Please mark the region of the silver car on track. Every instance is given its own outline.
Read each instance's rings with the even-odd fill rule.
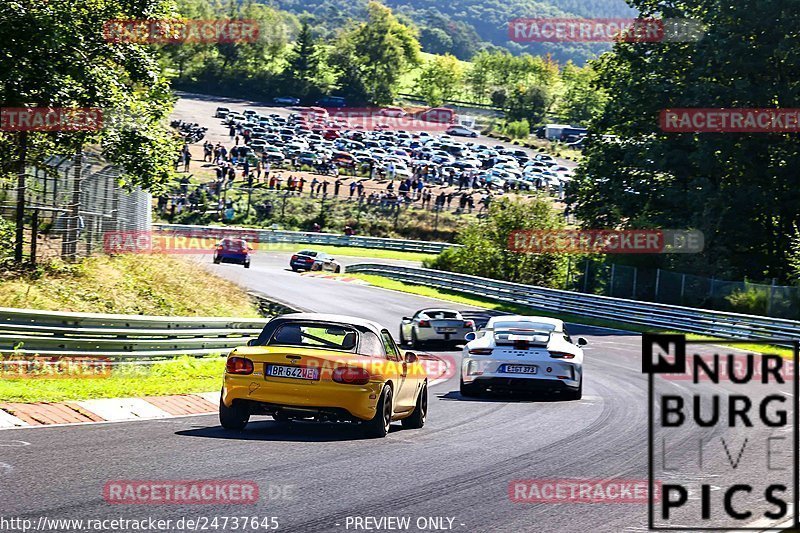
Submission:
[[[400,327],[400,344],[410,344],[414,347],[419,347],[426,343],[443,343],[453,345],[464,344],[464,337],[467,333],[475,331],[475,322],[470,319],[465,319],[458,310],[440,308],[429,308],[418,311],[411,317],[403,317]]]

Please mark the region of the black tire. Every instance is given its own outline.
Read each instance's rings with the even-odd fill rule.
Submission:
[[[418,348],[422,347],[422,343],[417,337],[416,332],[412,326],[411,335],[411,347],[414,348]]]
[[[408,417],[401,420],[402,426],[406,429],[421,429],[425,424],[427,415],[428,403],[428,397],[427,382],[425,382],[419,392],[415,408],[412,414]]]
[[[341,266],[339,266],[337,265],[334,272],[338,274],[341,273]]]
[[[473,383],[471,384],[466,384],[461,377],[460,384],[460,392],[461,396],[466,397],[477,397],[482,392],[480,388]]]
[[[294,272],[298,272],[298,269],[295,267],[291,267],[292,271]]]
[[[221,260],[219,258],[215,257],[213,259],[213,263],[216,264],[220,264],[221,262]]]
[[[221,398],[219,409],[219,419],[223,428],[231,430],[240,430],[244,429],[249,421],[250,415],[248,405],[241,402],[234,401],[231,407],[226,407]]]
[[[392,399],[393,395],[391,385],[385,384],[376,406],[376,412],[374,416],[371,420],[364,422],[364,433],[371,438],[383,438],[388,434],[392,416]]]
[[[246,262],[245,264],[244,262],[244,268],[249,269],[250,267],[250,262]]]
[[[579,386],[577,390],[572,390],[565,392],[565,398],[568,400],[581,400],[582,398],[583,381],[582,377]]]

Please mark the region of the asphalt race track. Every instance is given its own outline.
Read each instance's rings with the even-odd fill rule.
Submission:
[[[386,440],[364,440],[353,427],[307,423],[279,424],[266,417],[256,418],[243,433],[222,431],[214,415],[151,421],[0,431],[0,515],[59,518],[157,518],[177,520],[186,517],[242,516],[277,517],[280,532],[353,531],[353,517],[409,516],[413,532],[419,517],[453,518],[450,529],[463,532],[598,532],[647,531],[647,505],[642,503],[512,503],[508,485],[514,479],[647,479],[647,378],[641,371],[641,341],[638,336],[618,331],[572,325],[570,333],[587,337],[584,400],[573,402],[521,397],[485,397],[467,400],[458,394],[458,375],[431,388],[428,423],[423,430],[402,430],[398,423]],[[313,311],[351,314],[384,323],[396,336],[400,318],[437,301],[351,283],[300,275],[287,270],[289,254],[257,254],[249,271],[235,265],[213,265],[207,256],[208,269],[247,287]],[[103,498],[103,487],[109,480],[153,480],[252,480],[260,485],[261,501],[254,506],[109,505]],[[765,482],[763,462],[744,451],[736,475],[755,484]],[[703,479],[713,484],[726,467],[725,452],[705,456]],[[720,435],[715,429],[704,435],[708,440],[724,437],[737,454],[743,437],[736,428]],[[695,446],[676,447],[672,461],[689,461],[698,453]],[[676,381],[668,385],[683,394],[689,394],[685,384]],[[704,385],[719,392],[731,385]],[[788,400],[792,393],[789,383],[782,390]],[[718,519],[718,504],[711,522]]]

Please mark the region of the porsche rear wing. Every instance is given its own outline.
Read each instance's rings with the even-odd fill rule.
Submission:
[[[539,329],[508,329],[510,330],[495,331],[494,336],[495,344],[499,346],[502,345],[518,345],[522,344],[534,346],[547,346],[549,342],[552,331]]]

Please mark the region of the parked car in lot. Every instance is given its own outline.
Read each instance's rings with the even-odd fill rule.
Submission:
[[[246,268],[250,268],[251,260],[251,255],[252,249],[247,242],[243,239],[231,237],[227,237],[220,240],[215,249],[213,259],[214,264],[226,263],[241,264]]]
[[[561,320],[537,316],[497,316],[490,318],[484,329],[466,334],[467,343],[463,350],[460,386],[461,396],[476,396],[488,390],[499,392],[513,391],[559,393],[561,398],[576,400],[582,398],[583,384],[583,347],[588,343],[581,337],[573,341]]]
[[[420,310],[410,317],[403,317],[400,325],[399,336],[401,345],[408,343],[413,347],[420,347],[426,343],[463,344],[465,335],[475,331],[475,322],[464,318],[459,311],[441,308],[429,308]]]
[[[232,112],[234,113],[228,113],[223,121],[227,125],[232,125],[246,122],[246,118],[243,114]]]
[[[284,96],[273,98],[273,103],[279,105],[300,105],[300,99],[295,97]]]
[[[278,316],[269,321],[257,338],[233,350],[227,358],[219,409],[219,420],[224,429],[243,430],[253,415],[269,415],[278,421],[287,422],[295,420],[339,421],[357,423],[369,437],[381,438],[387,435],[393,421],[400,421],[405,429],[421,429],[426,422],[428,403],[427,376],[425,369],[413,352],[402,353],[386,328],[375,322],[347,316],[305,313]]]
[[[294,272],[302,270],[309,271],[328,271],[336,273],[341,273],[343,269],[342,265],[329,254],[310,250],[303,250],[293,255],[290,260],[290,266]]]
[[[334,107],[332,108],[346,107],[347,103],[344,97],[331,96],[327,96],[319,99],[316,103],[317,106],[326,107]]]
[[[463,136],[470,137],[474,138],[479,136],[478,132],[467,127],[460,125],[454,125],[447,128],[446,133],[450,135]]]
[[[378,114],[382,116],[389,117],[403,117],[407,114],[402,108],[398,107],[385,107],[380,110]]]
[[[225,107],[217,107],[214,117],[217,118],[225,118],[231,111],[229,108]]]

